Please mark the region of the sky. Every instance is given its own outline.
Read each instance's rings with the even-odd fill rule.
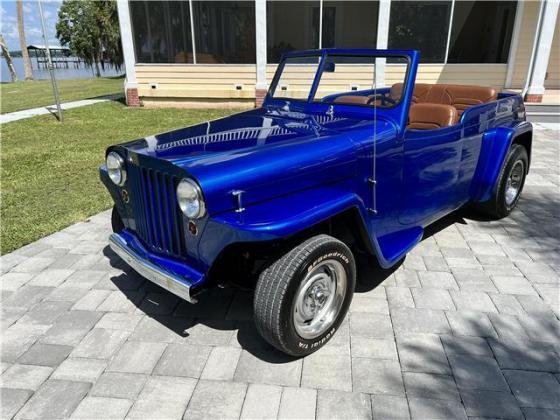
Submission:
[[[16,2],[11,0],[0,0],[0,31],[3,35],[10,51],[20,50],[19,38],[17,25]],[[34,44],[44,45],[37,0],[23,0],[23,7],[24,23],[27,45]],[[63,0],[42,0],[46,26],[49,39],[49,46],[56,46],[61,45],[55,36],[56,31],[55,27],[57,19],[57,12]]]

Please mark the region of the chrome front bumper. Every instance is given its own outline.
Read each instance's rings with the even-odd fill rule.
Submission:
[[[191,303],[196,303],[198,300],[191,295],[191,288],[183,282],[179,276],[156,265],[144,258],[129,246],[127,243],[119,234],[113,233],[109,239],[111,249],[132,268],[141,275],[147,279],[172,293],[186,300]]]

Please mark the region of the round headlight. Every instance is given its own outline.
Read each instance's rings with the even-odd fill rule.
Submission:
[[[178,204],[185,216],[192,219],[196,219],[205,215],[205,205],[200,188],[193,180],[187,179],[182,179],[178,184],[176,192]]]
[[[126,178],[126,174],[125,163],[122,157],[118,153],[114,152],[110,152],[107,156],[106,160],[106,164],[108,172],[109,177],[116,185],[121,186],[125,184]]]

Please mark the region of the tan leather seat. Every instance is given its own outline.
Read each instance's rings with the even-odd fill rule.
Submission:
[[[493,88],[489,87],[465,85],[437,84],[430,84],[416,83],[414,88],[412,102],[415,103],[430,103],[450,105],[456,108],[460,117],[464,110],[472,106],[492,101],[497,99],[497,91]],[[403,83],[397,83],[392,86],[390,94],[393,99],[398,99],[402,95]]]
[[[497,92],[494,88],[479,86],[455,85],[444,85],[444,92],[441,93],[441,101],[438,103],[446,103],[455,107],[460,115],[462,115],[463,111],[470,107],[481,104],[493,101],[497,99]]]
[[[370,98],[366,96],[350,95],[343,95],[336,97],[333,101],[333,103],[350,104],[367,105],[370,99]]]
[[[416,83],[415,86],[412,97],[412,103],[416,103],[427,102],[426,99],[431,89],[434,85]],[[401,98],[402,94],[403,87],[403,83],[397,83],[392,85],[390,92],[391,99],[398,100]]]
[[[426,130],[437,129],[451,126],[457,123],[459,119],[458,113],[455,107],[449,105],[430,103],[417,103],[410,106],[408,128],[416,130]]]

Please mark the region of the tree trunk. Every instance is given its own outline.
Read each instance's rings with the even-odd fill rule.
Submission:
[[[102,39],[98,39],[98,48],[97,52],[98,56],[98,61],[100,64],[101,69],[104,71],[105,69],[104,63],[103,46],[101,40]],[[100,77],[100,76],[101,75],[97,76]]]
[[[17,75],[14,68],[11,56],[3,37],[1,33],[0,35],[0,47],[3,55],[7,63],[8,69],[9,69],[12,82],[18,81],[17,80]]]
[[[100,78],[101,76],[100,72],[99,61],[97,57],[94,58],[95,68],[95,73],[97,78]]]
[[[24,74],[25,80],[32,80],[33,78],[31,63],[28,51],[27,49],[24,25],[23,11],[22,0],[17,0],[16,4],[17,14],[17,22],[19,35],[20,45],[23,60],[24,68]]]

